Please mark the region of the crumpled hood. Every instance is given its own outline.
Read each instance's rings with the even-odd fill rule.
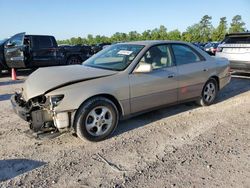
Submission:
[[[112,75],[116,73],[116,71],[107,70],[94,68],[81,65],[71,65],[69,66],[62,66],[52,67],[40,68],[31,74],[27,79],[24,84],[23,89],[23,96],[26,101],[32,98],[61,87],[79,82],[98,78],[107,76]]]

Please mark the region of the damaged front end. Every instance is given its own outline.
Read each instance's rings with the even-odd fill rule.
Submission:
[[[41,132],[39,133],[53,131],[60,131],[61,132],[69,129],[70,128],[72,112],[61,112],[59,113],[55,111],[55,108],[59,105],[61,100],[63,99],[64,95],[53,96],[49,96],[41,95],[28,100],[26,102],[22,96],[22,93],[17,93],[11,97],[11,102],[14,110],[16,114],[20,115],[19,116],[30,124],[30,129],[31,129],[35,132]]]

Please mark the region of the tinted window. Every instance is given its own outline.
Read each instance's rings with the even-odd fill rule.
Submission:
[[[175,57],[177,65],[180,65],[192,63],[201,61],[200,57],[189,47],[185,45],[181,45],[177,44],[176,45],[172,45],[172,47]]]
[[[160,46],[155,46],[150,48],[145,54],[140,61],[140,63],[147,63],[152,65],[153,69],[157,69],[162,68],[169,67],[173,65],[171,57],[170,49],[169,45],[158,45]]]
[[[43,36],[39,36],[41,37],[33,37],[33,43],[35,48],[49,48],[53,47],[53,42],[51,38],[52,37]]]
[[[228,44],[250,44],[250,36],[241,36],[237,37],[229,37],[225,38],[223,42],[221,43]]]
[[[16,46],[19,46],[23,44],[23,39],[24,35],[22,35],[18,34],[18,35],[12,37],[10,40],[11,43]]]

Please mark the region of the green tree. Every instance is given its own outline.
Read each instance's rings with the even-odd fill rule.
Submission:
[[[222,17],[221,19],[220,17],[220,22],[217,28],[213,31],[212,36],[212,40],[215,41],[222,41],[224,39],[225,35],[227,32],[227,24],[226,17]]]
[[[128,33],[128,40],[131,41],[135,41],[140,39],[140,34],[135,31],[132,31]]]
[[[242,17],[239,15],[237,15],[233,17],[232,20],[231,25],[230,23],[229,33],[242,32],[246,31],[245,30],[245,24],[242,20]]]
[[[143,32],[141,36],[141,40],[150,40],[151,38],[151,30],[147,30]]]
[[[90,45],[97,43],[96,42],[92,34],[88,34],[87,37],[87,43]]]
[[[167,28],[165,26],[161,25],[158,30],[159,37],[157,38],[160,40],[164,40],[168,39]]]
[[[156,28],[152,30],[151,33],[151,40],[159,40],[160,39],[160,35],[159,30],[160,29]]]
[[[199,23],[200,35],[199,42],[206,42],[210,40],[211,40],[211,35],[213,28],[212,23],[211,25],[211,21],[212,17],[207,15],[205,15],[205,17],[204,15]]]
[[[191,26],[190,26],[185,30],[187,31],[182,34],[182,38],[180,38],[184,41],[191,42],[199,42],[201,41],[200,32],[200,26],[199,24],[195,24]]]
[[[179,30],[175,29],[175,30],[168,32],[168,39],[171,40],[177,40],[175,41],[181,40],[181,32]]]
[[[140,34],[136,31],[131,31],[128,33],[115,32],[111,37],[109,37],[98,35],[94,36],[90,34],[85,38],[77,37],[73,37],[69,39],[65,40],[59,40],[57,44],[86,44],[90,45],[98,43],[107,42],[120,42],[140,40],[181,40],[189,42],[207,42],[211,40],[216,41],[221,41],[224,37],[227,32],[227,22],[226,17],[220,18],[220,22],[218,26],[214,29],[211,23],[212,17],[206,15],[201,18],[200,22],[187,27],[186,31],[182,33],[176,29],[172,31],[168,32],[166,27],[162,25],[159,27],[152,30],[146,30]],[[229,32],[241,32],[245,30],[245,24],[242,20],[241,15],[237,15],[233,17],[232,22],[230,26]]]

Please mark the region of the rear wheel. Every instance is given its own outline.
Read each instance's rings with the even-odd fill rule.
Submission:
[[[77,56],[70,56],[67,61],[67,65],[81,64],[82,62],[81,58]]]
[[[97,97],[88,101],[79,108],[76,115],[75,120],[75,124],[74,126],[77,136],[81,138],[82,139],[86,139],[92,141],[99,141],[103,140],[113,133],[118,123],[119,117],[118,111],[114,103],[108,99],[107,99],[103,97]]]
[[[211,105],[214,101],[217,95],[218,91],[218,84],[216,80],[212,78],[213,79],[209,79],[206,83],[202,91],[202,93],[201,98],[197,101],[199,105],[203,106],[207,106]]]

